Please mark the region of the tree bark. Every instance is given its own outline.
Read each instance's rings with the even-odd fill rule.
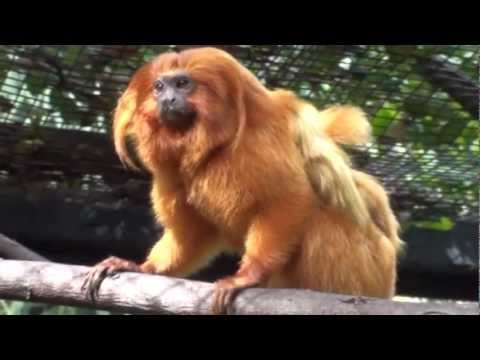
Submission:
[[[0,298],[74,306],[89,307],[133,314],[196,315],[210,315],[213,288],[211,284],[144,274],[124,273],[104,280],[96,303],[90,303],[81,291],[81,286],[88,268],[45,263],[36,263],[0,260]],[[446,302],[426,304],[400,303],[384,300],[360,298],[320,293],[311,291],[295,290],[250,289],[241,293],[235,300],[230,315],[435,315],[478,315],[478,305],[473,303],[455,304]]]

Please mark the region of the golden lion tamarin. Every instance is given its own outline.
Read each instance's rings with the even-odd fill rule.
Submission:
[[[284,90],[269,90],[250,72],[230,55],[218,49],[206,47],[161,55],[138,70],[120,99],[114,115],[113,131],[116,151],[124,164],[134,167],[126,146],[127,136],[134,140],[139,159],[152,175],[151,201],[156,218],[166,228],[163,237],[153,248],[145,262],[139,265],[126,260],[111,258],[94,267],[85,281],[85,286],[93,297],[103,277],[117,271],[134,271],[184,277],[204,267],[221,252],[234,251],[243,255],[237,274],[215,283],[214,313],[223,313],[239,290],[255,286],[310,289],[341,294],[387,298],[395,293],[397,255],[402,243],[398,236],[398,225],[383,187],[371,177],[352,168],[348,156],[340,149],[339,144],[363,144],[369,141],[371,128],[362,111],[353,107],[333,107],[320,111],[291,92]]]

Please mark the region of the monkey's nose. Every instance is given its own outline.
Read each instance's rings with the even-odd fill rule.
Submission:
[[[162,107],[164,107],[166,109],[170,109],[174,107],[176,105],[177,101],[175,97],[170,97],[172,98],[167,98],[162,101]]]

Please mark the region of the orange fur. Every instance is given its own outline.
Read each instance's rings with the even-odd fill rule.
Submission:
[[[228,54],[214,48],[199,48],[178,53],[162,55],[140,69],[121,98],[115,114],[114,133],[117,152],[125,164],[132,164],[125,147],[126,137],[131,136],[135,142],[139,157],[153,176],[152,205],[158,221],[166,228],[164,237],[152,250],[142,270],[176,276],[185,276],[199,269],[220,252],[234,250],[243,255],[238,273],[220,283],[221,287],[241,288],[258,285],[277,287],[302,288],[366,296],[391,297],[395,291],[397,251],[401,242],[397,234],[398,227],[383,188],[369,176],[352,169],[347,156],[336,143],[359,144],[367,142],[371,132],[361,110],[351,107],[336,107],[320,112],[296,97],[293,93],[283,90],[269,91],[246,69]],[[198,117],[193,127],[187,130],[174,130],[161,126],[151,87],[156,76],[182,69],[186,71],[199,86],[189,99],[198,111]]]

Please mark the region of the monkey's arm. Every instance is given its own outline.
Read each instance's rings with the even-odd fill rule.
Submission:
[[[154,246],[142,268],[147,272],[176,277],[185,277],[193,273],[207,264],[210,259],[220,252],[220,247],[214,234],[200,231],[182,229],[180,233],[172,229],[167,229],[161,240]]]
[[[143,267],[150,272],[170,276],[180,277],[187,276],[205,265],[209,260],[220,252],[220,246],[215,228],[199,215],[197,211],[188,204],[182,194],[169,179],[174,179],[175,175],[170,175],[166,180],[156,179],[151,194],[153,208],[158,220],[166,228],[163,238],[152,249]]]
[[[151,250],[145,262],[139,265],[127,260],[111,257],[93,267],[86,277],[83,288],[94,301],[102,281],[107,277],[119,272],[126,271],[159,274],[178,277],[189,275],[203,266],[220,251],[218,239],[211,227],[185,203],[177,201],[175,206],[171,207],[165,218],[167,227],[162,238]],[[158,215],[160,205],[154,197],[154,208]]]
[[[238,272],[234,275],[221,280],[217,282],[213,307],[214,313],[223,314],[232,301],[237,292],[244,289],[260,285],[268,279],[270,275],[284,267],[288,262],[293,251],[301,238],[300,233],[304,223],[306,210],[308,206],[306,202],[302,208],[292,203],[272,206],[258,214],[253,221],[248,232],[245,245],[245,252]]]
[[[187,237],[176,237],[171,230],[166,230],[165,234],[159,242],[154,246],[145,262],[141,264],[137,264],[131,261],[115,257],[111,257],[94,266],[87,275],[82,288],[93,301],[96,298],[101,284],[106,277],[111,276],[119,272],[133,272],[159,274],[167,276],[180,277],[189,275],[207,264],[209,260],[219,252],[218,247],[214,240],[205,236],[198,235],[193,242],[194,235]]]

